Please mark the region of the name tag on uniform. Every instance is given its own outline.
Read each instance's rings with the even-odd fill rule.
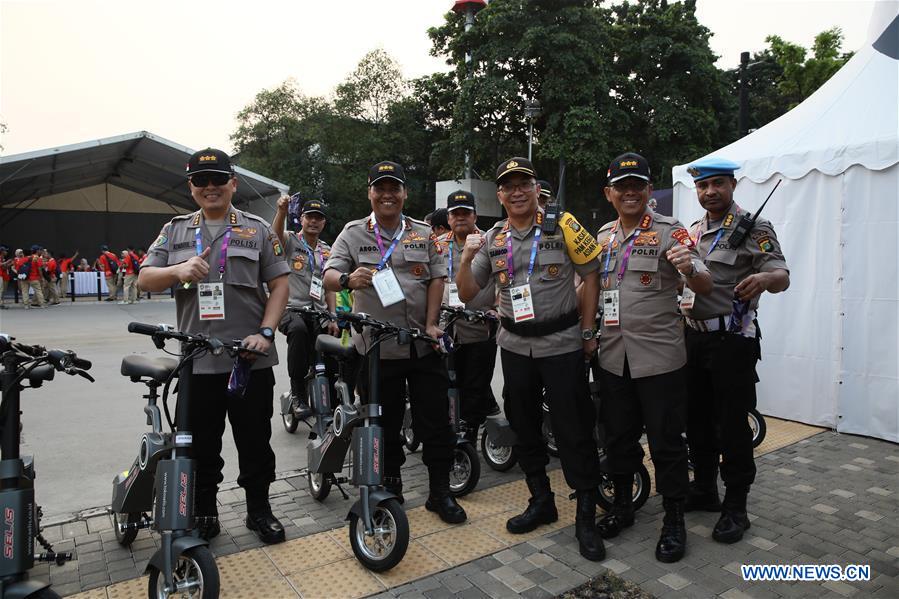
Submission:
[[[464,308],[465,304],[460,299],[458,293],[458,288],[456,282],[452,282],[448,284],[449,292],[449,303],[448,301],[450,307],[459,307]]]
[[[684,287],[681,299],[679,303],[679,306],[682,312],[692,310],[694,306],[695,300],[695,292],[685,285]]]
[[[534,319],[535,315],[531,292],[529,283],[524,285],[516,286],[510,289],[511,298],[514,320],[516,323]]]
[[[619,326],[620,322],[620,296],[618,288],[613,290],[607,290],[603,291],[603,326]]]
[[[309,293],[310,297],[316,300],[321,300],[323,295],[323,282],[321,278],[317,275],[313,275],[310,285]]]
[[[215,283],[198,283],[198,292],[199,316],[200,320],[221,320],[225,318],[224,284],[220,282]]]
[[[393,269],[386,268],[375,273],[372,278],[372,283],[383,307],[387,307],[405,299],[402,289],[399,284]]]

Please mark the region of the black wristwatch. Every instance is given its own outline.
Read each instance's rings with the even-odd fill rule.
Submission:
[[[596,338],[596,329],[583,329],[581,332],[581,336],[582,340],[586,341],[591,340]]]
[[[343,289],[349,289],[349,275],[348,273],[344,273],[340,275],[339,280],[339,284],[342,290]]]
[[[257,332],[264,337],[264,338],[270,342],[274,342],[275,336],[273,329],[269,327],[261,327]]]

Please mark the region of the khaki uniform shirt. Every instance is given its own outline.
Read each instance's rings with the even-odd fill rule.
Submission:
[[[387,321],[400,327],[417,328],[424,332],[426,327],[427,307],[427,290],[432,279],[443,279],[446,275],[446,265],[442,252],[427,223],[404,216],[402,236],[384,268],[392,268],[405,296],[404,300],[384,308],[373,286],[353,291],[353,311],[366,313],[379,320]],[[362,219],[348,222],[333,244],[325,270],[334,269],[341,273],[351,273],[361,266],[374,270],[382,258],[375,236],[372,215]],[[393,339],[381,344],[381,359],[407,359],[411,357],[409,345],[400,346]],[[354,335],[353,339],[358,352],[363,353],[370,345],[371,331],[366,327],[362,336]],[[432,351],[430,344],[420,341],[415,341],[417,356],[421,357]],[[393,240],[392,235],[380,228],[382,244],[386,253]]]
[[[537,323],[558,318],[578,308],[574,279],[575,271],[582,277],[599,269],[599,265],[595,258],[597,247],[595,241],[572,216],[566,213],[561,216],[559,225],[553,235],[542,233],[530,282],[535,318],[527,322]],[[507,226],[507,220],[498,221],[486,234],[486,241],[474,258],[471,268],[476,284],[483,289],[492,280],[500,298],[499,312],[502,317],[514,319],[510,288],[526,284],[528,267],[535,233],[542,224],[542,209],[532,226],[523,232]],[[499,347],[514,353],[537,358],[571,352],[582,349],[581,326],[577,323],[564,330],[540,337],[522,337],[500,327],[497,337]],[[507,235],[512,235],[514,279],[510,282],[507,270]]]
[[[290,270],[284,258],[284,251],[269,224],[257,216],[231,207],[224,223],[232,228],[227,254],[224,278],[225,319],[200,321],[199,316],[198,285],[193,282],[186,290],[182,284],[175,285],[177,328],[188,333],[203,333],[227,341],[244,338],[259,331],[268,297],[262,284],[287,274]],[[195,230],[202,229],[203,248],[212,247],[208,257],[210,268],[205,282],[218,282],[221,246],[227,226],[219,227],[214,239],[204,222],[201,210],[191,214],[176,217],[164,226],[148,252],[142,267],[163,267],[184,262],[196,255]],[[234,359],[225,352],[219,356],[207,355],[194,361],[194,374],[226,373],[231,371]],[[278,363],[275,345],[271,345],[268,357],[259,357],[253,364],[253,370],[270,367]]]
[[[481,323],[469,322],[464,319],[458,319],[454,324],[455,331],[454,343],[459,345],[484,341],[490,339],[490,327],[488,323]],[[454,282],[459,269],[464,242],[461,244],[454,240],[453,232],[449,232],[437,240],[444,249],[447,261],[447,271],[448,277],[444,292],[443,303],[449,306],[449,263],[452,259],[452,273]],[[496,305],[496,291],[493,285],[488,285],[481,290],[472,301],[466,303],[465,307],[470,310],[478,310],[485,311],[494,309]],[[482,230],[476,229],[476,233],[483,234]]]
[[[696,296],[693,308],[685,311],[685,315],[698,320],[705,320],[720,316],[730,316],[733,308],[734,287],[749,275],[760,272],[769,272],[779,269],[787,270],[787,265],[772,225],[765,219],[758,219],[740,247],[734,248],[728,244],[728,238],[743,212],[741,208],[734,202],[723,220],[710,226],[707,216],[691,225],[692,239],[700,238],[697,243],[700,258],[704,261],[712,275],[715,284],[710,295]],[[721,228],[725,230],[718,240],[714,249],[709,252]],[[755,311],[759,302],[758,296],[751,301],[751,309]]]
[[[314,270],[316,276],[322,278],[325,264],[330,255],[331,247],[319,238],[315,247],[311,248],[314,264],[310,264],[309,253],[301,233],[285,231],[285,253],[290,270],[289,282],[290,292],[288,305],[294,307],[306,307],[311,306],[318,309],[327,310],[327,304],[325,298],[326,291],[322,288],[320,300],[313,299],[309,294]]]
[[[619,289],[619,326],[603,326],[599,344],[600,367],[619,376],[623,376],[626,357],[631,378],[639,378],[671,372],[685,366],[686,353],[682,320],[678,312],[677,297],[682,276],[666,258],[666,252],[687,237],[687,231],[677,219],[659,214],[647,209],[641,221],[631,234],[625,237],[620,226],[616,228],[617,220],[604,225],[597,234],[601,252],[598,260],[601,268],[601,291]],[[617,279],[622,256],[633,237],[635,242],[619,287]],[[707,272],[693,248],[694,264],[699,272]],[[612,227],[616,227],[614,236],[610,243]],[[608,256],[610,261],[606,271],[605,262]]]

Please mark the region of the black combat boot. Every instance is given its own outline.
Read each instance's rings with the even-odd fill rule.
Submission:
[[[436,513],[445,522],[452,524],[463,523],[467,518],[465,511],[456,501],[450,492],[448,468],[429,468],[429,482],[430,492],[425,504],[426,509]]]
[[[585,558],[591,561],[602,561],[605,557],[605,550],[603,541],[596,527],[596,507],[598,492],[596,488],[576,491],[577,503],[575,529],[575,533],[579,543],[579,552]]]
[[[633,484],[633,476],[614,476],[613,483],[615,498],[611,509],[597,524],[597,529],[602,538],[607,539],[614,538],[624,529],[634,525]]]
[[[686,544],[686,532],[684,518],[684,500],[664,498],[663,503],[665,512],[661,534],[656,549],[656,560],[666,563],[678,562],[685,554]]]
[[[273,515],[268,498],[268,484],[261,489],[246,490],[247,502],[247,508],[246,527],[255,532],[260,539],[267,544],[275,544],[285,541],[285,532],[283,526],[277,518]]]
[[[713,539],[718,542],[728,544],[735,543],[742,539],[744,532],[750,528],[750,523],[747,512],[747,503],[748,487],[727,487],[720,517],[713,530]]]
[[[554,501],[554,495],[551,489],[550,482],[545,472],[525,477],[531,496],[528,501],[528,506],[523,513],[509,519],[506,524],[507,530],[513,534],[521,534],[533,531],[540,525],[552,523],[558,521],[558,513]]]
[[[717,512],[721,510],[721,504],[717,484],[718,473],[717,456],[714,461],[703,463],[694,458],[694,479],[691,483],[685,505],[685,512],[700,511]]]
[[[221,530],[218,520],[218,516],[216,502],[217,488],[210,489],[203,489],[197,492],[195,508],[195,527],[200,538],[209,541],[220,534]]]
[[[385,475],[383,479],[383,483],[385,490],[395,495],[397,500],[400,504],[404,504],[404,498],[402,494],[403,488],[403,483],[400,475],[390,476]]]

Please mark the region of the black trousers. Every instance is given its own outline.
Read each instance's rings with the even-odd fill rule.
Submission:
[[[542,432],[544,389],[550,408],[551,423],[567,485],[575,489],[596,488],[600,481],[598,453],[594,437],[595,409],[589,394],[585,371],[583,352],[579,350],[563,354],[537,358],[521,355],[502,349],[501,356],[505,387],[505,403],[506,415],[517,438],[514,449],[520,466],[527,477],[544,473],[549,460]]]
[[[314,319],[288,310],[283,317],[277,329],[287,337],[288,347],[287,362],[291,393],[307,400],[306,378],[315,356],[315,340],[320,331]],[[336,405],[336,397],[334,387],[337,376],[338,368],[337,361],[331,357],[326,357],[324,361],[326,369],[326,374],[330,382],[330,395],[332,399],[332,404]],[[354,363],[346,369],[344,379],[352,395],[355,382],[355,372],[359,365]]]
[[[644,455],[640,440],[644,427],[648,438],[650,453],[654,465],[657,491],[664,497],[674,499],[685,499],[689,487],[687,452],[683,436],[685,431],[686,385],[684,368],[658,375],[632,379],[626,359],[623,376],[618,376],[604,369],[600,369],[601,412],[606,434],[606,449],[611,475],[632,475],[641,465]]]
[[[385,457],[384,471],[387,476],[399,476],[401,467],[406,458],[401,437],[401,431],[405,408],[406,387],[408,383],[413,430],[416,438],[421,440],[423,446],[422,461],[430,471],[449,472],[452,463],[455,439],[450,420],[448,396],[448,377],[443,359],[434,351],[420,358],[380,360],[379,399],[383,407],[381,423],[384,429]],[[368,403],[369,391],[368,362],[364,358],[356,381],[363,401]]]
[[[491,383],[494,373],[497,350],[495,339],[490,339],[484,341],[459,345],[454,353],[455,367],[460,397],[462,419],[474,430],[485,422],[487,414],[496,406],[496,400],[492,390]]]
[[[755,369],[759,354],[759,340],[723,332],[697,332],[687,327],[686,342],[688,356],[687,375],[689,396],[688,407],[687,434],[690,456],[694,464],[696,479],[709,483],[716,481],[719,455],[721,476],[726,486],[746,491],[754,481],[756,473],[752,443],[752,433],[748,423],[748,412],[756,403],[755,385],[758,380]]]
[[[239,468],[238,484],[246,490],[249,511],[253,511],[261,503],[267,502],[269,484],[275,479],[275,455],[270,444],[275,377],[270,367],[252,371],[243,399],[231,398],[226,392],[229,374],[191,375],[189,414],[189,429],[193,435],[193,454],[197,461],[198,474],[196,503],[200,516],[213,510],[218,486],[223,480],[222,469],[225,461],[221,458],[222,440],[227,415],[238,452]]]

